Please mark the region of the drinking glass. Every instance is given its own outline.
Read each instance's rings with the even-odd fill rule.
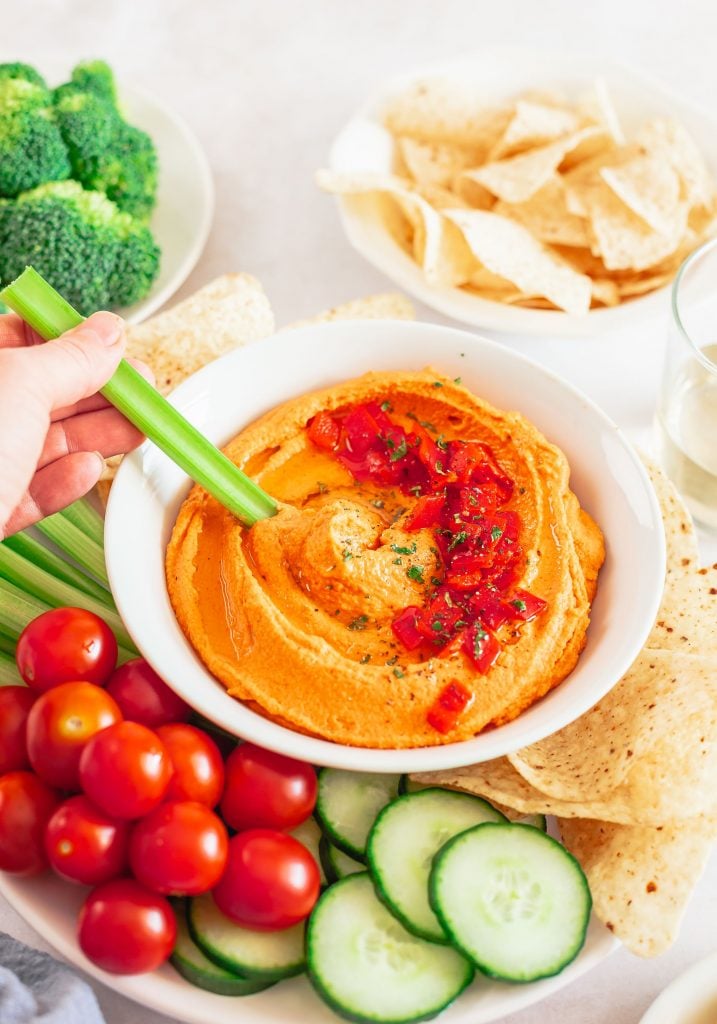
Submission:
[[[706,526],[717,529],[717,238],[697,249],[685,260],[674,282],[672,290],[672,314],[656,420],[659,451],[663,467],[681,493],[696,520]]]

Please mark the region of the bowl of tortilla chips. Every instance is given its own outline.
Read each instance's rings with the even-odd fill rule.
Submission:
[[[472,324],[523,333],[588,334],[625,325],[666,308],[665,290],[685,256],[713,232],[716,206],[717,124],[710,116],[635,70],[595,58],[514,50],[496,50],[400,77],[381,89],[350,121],[333,144],[328,168],[317,173],[318,185],[338,197],[344,229],[353,247],[401,287],[439,312]]]

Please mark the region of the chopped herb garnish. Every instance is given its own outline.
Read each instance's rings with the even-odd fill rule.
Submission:
[[[393,407],[390,401],[386,400],[381,403],[380,407],[383,412],[389,412],[393,410]]]
[[[469,624],[467,620],[460,619],[458,620],[457,620],[455,624],[454,623],[456,629],[459,629]]]
[[[422,566],[416,565],[412,565],[406,572],[407,577],[422,584],[425,582],[423,575],[424,570]]]
[[[432,576],[430,580],[431,584],[435,586],[439,586],[442,584],[442,580],[438,577]]]
[[[422,485],[418,484],[410,487],[409,492],[416,495],[416,496],[420,496],[422,492]]]
[[[518,611],[522,612],[526,611],[527,606],[525,601],[518,599],[510,602],[511,605]]]
[[[433,387],[435,388],[439,388],[443,387],[443,383],[439,381],[434,381],[433,383]]]
[[[431,432],[437,433],[437,429],[433,423],[424,419],[423,421],[420,421],[420,425]]]
[[[360,660],[360,664],[367,664],[371,659],[371,654],[369,653],[363,656]]]
[[[488,633],[483,628],[479,626],[476,632],[474,643],[474,652],[476,657],[480,658],[482,654],[482,642],[487,639]]]
[[[387,660],[385,664],[389,666],[395,665],[398,660],[398,655],[394,655],[391,659]]]
[[[502,537],[503,533],[503,529],[498,526],[494,526],[491,530],[491,537],[494,542],[498,540]]]
[[[401,517],[406,511],[406,509],[404,506],[400,506],[395,512],[391,521],[391,525],[395,524]]]
[[[436,460],[435,469],[438,474],[444,475],[444,471],[443,462],[440,460]]]
[[[400,556],[393,560],[392,564],[396,565],[400,565],[399,566],[403,564],[402,559]]]
[[[443,630],[443,624],[440,619],[435,619],[431,624],[432,629],[437,632]]]
[[[368,615],[362,614],[353,619],[348,625],[348,629],[356,631],[365,629],[368,622]]]
[[[437,437],[435,444],[442,450],[446,451],[448,446],[442,434]]]
[[[380,499],[375,499],[370,501],[371,505],[378,509],[383,509],[385,505],[384,501]]]
[[[385,442],[388,448],[392,450],[396,448],[396,444],[395,443],[392,439],[386,437]]]
[[[394,676],[398,678],[402,678],[406,675],[405,674],[399,667],[394,667],[393,672]]]
[[[391,453],[389,457],[390,462],[395,462],[405,457],[408,451],[406,439],[402,438],[398,446],[392,446],[396,448]]]
[[[348,549],[344,549],[342,553],[342,557],[344,561],[346,561],[352,558],[353,558],[353,556],[352,552]]]
[[[408,555],[415,553],[417,549],[417,545],[416,542],[412,542],[410,546],[403,546],[392,543],[390,546],[391,550],[397,554]]]
[[[456,533],[450,543],[448,547],[448,551],[451,551],[459,544],[465,543],[468,537],[467,531],[463,530]]]
[[[462,378],[459,376],[455,378],[454,379],[454,383],[458,384],[459,386],[462,382]]]

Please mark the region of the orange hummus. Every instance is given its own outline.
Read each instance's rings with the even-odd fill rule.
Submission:
[[[385,748],[425,746],[468,739],[487,727],[509,721],[564,679],[575,665],[583,647],[604,548],[601,532],[570,491],[567,458],[518,413],[498,411],[458,384],[431,371],[372,374],[287,402],[244,429],[224,450],[231,459],[279,501],[278,514],[247,529],[197,485],[182,505],[167,549],[166,568],[169,593],[179,623],[206,666],[233,696],[269,717],[299,731],[349,745]],[[509,504],[519,517],[522,556],[519,585],[548,602],[545,612],[507,632],[496,663],[482,675],[460,648],[436,655],[430,649],[408,650],[398,640],[391,625],[401,610],[427,602],[430,583],[441,576],[441,559],[432,529],[407,529],[416,498],[398,489],[357,481],[338,459],[310,441],[306,425],[321,412],[340,410],[362,403],[389,401],[395,420],[428,424],[438,437],[478,440],[490,446],[502,469],[516,484]],[[431,726],[426,713],[454,682],[472,695],[453,728],[443,734]]]

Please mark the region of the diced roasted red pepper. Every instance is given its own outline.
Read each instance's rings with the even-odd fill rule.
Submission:
[[[515,610],[503,600],[498,592],[483,587],[467,601],[474,618],[478,618],[487,627],[492,630],[496,630],[509,621],[513,620]]]
[[[326,411],[321,411],[309,421],[308,430],[309,439],[318,447],[325,450],[335,450],[338,446],[340,440],[341,428],[338,422]]]
[[[419,498],[406,524],[408,530],[412,531],[436,525],[439,521],[445,498],[442,493],[424,495]]]
[[[424,638],[417,628],[417,620],[421,612],[419,608],[415,606],[408,606],[393,620],[391,625],[394,634],[397,638],[408,650],[412,650],[418,647],[424,640]]]
[[[493,633],[486,629],[480,621],[476,621],[467,628],[463,635],[463,648],[479,672],[485,674],[495,662],[501,650],[500,644]]]
[[[548,602],[524,590],[516,589],[513,593],[508,603],[513,613],[513,618],[526,622],[530,621],[545,610],[548,606]]]
[[[427,713],[427,721],[437,731],[444,734],[454,728],[460,716],[472,702],[474,696],[464,685],[457,681],[452,681],[442,691]]]

